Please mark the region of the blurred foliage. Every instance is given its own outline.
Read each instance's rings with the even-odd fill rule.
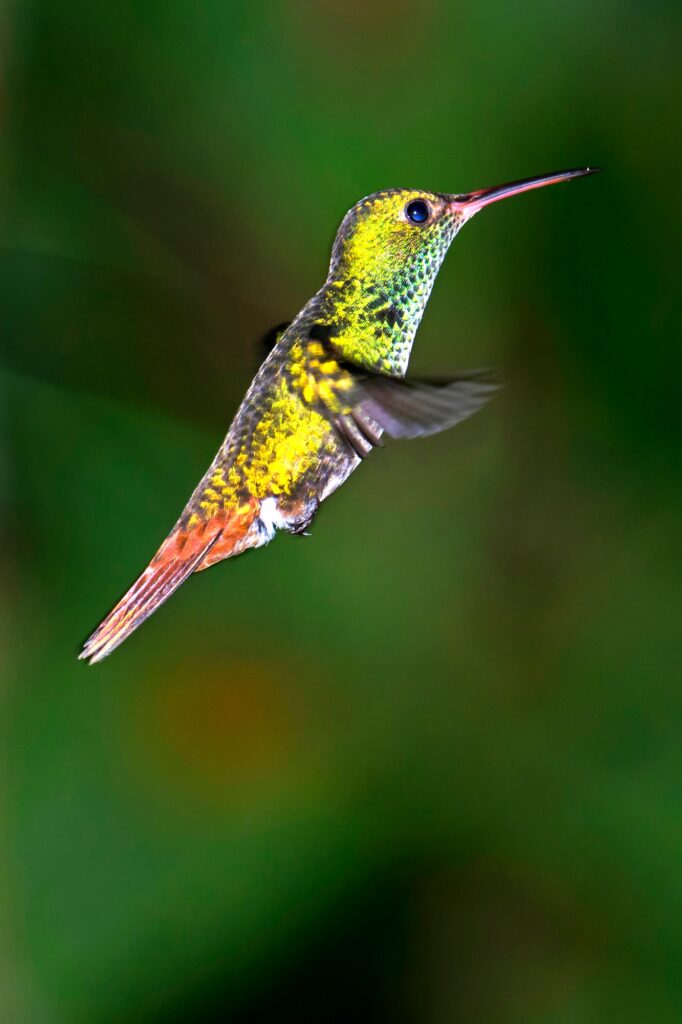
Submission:
[[[2,677],[0,1019],[13,1022],[352,1021],[531,1024],[682,1019],[682,690],[679,684],[679,303],[680,7],[671,0],[590,3],[298,0],[294,3],[12,0],[0,15],[2,191],[0,379],[0,672]],[[257,340],[269,326],[293,315],[321,283],[336,223],[359,196],[394,184],[457,191],[585,163],[604,166],[604,175],[495,206],[461,234],[441,273],[414,350],[418,370],[500,365],[509,384],[499,401],[455,432],[380,452],[325,506],[309,542],[287,537],[192,581],[110,660],[92,671],[75,660],[76,645],[148,560],[214,452],[259,359]]]

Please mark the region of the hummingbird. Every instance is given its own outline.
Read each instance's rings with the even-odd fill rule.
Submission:
[[[320,506],[387,437],[412,438],[438,433],[471,415],[491,396],[498,384],[485,372],[462,372],[440,379],[405,378],[414,338],[437,275],[451,242],[466,222],[489,204],[534,189],[594,173],[597,168],[581,168],[533,177],[467,193],[452,194],[397,188],[376,192],[357,202],[344,217],[335,238],[326,282],[291,322],[275,329],[275,341],[248,390],[215,457],[171,531],[146,568],[85,643],[79,657],[95,664],[110,654],[192,574],[269,542],[278,530],[306,536]]]

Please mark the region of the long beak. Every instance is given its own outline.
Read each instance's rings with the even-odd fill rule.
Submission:
[[[452,196],[450,207],[460,213],[464,213],[467,218],[472,216],[484,207],[499,200],[531,190],[599,172],[601,168],[588,168],[590,167],[563,171],[520,180],[489,188]]]

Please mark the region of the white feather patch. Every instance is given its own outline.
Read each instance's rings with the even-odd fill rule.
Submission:
[[[276,498],[271,496],[262,500],[260,507],[259,517],[262,529],[266,536],[263,542],[266,543],[272,539],[277,529],[285,529],[287,524],[278,507]]]

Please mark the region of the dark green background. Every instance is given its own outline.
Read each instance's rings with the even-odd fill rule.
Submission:
[[[219,1021],[567,1024],[682,1020],[682,691],[679,670],[679,254],[680,6],[671,2],[298,2],[14,0],[1,14],[3,232],[0,273],[0,674],[0,1019],[15,1024]],[[492,406],[453,432],[378,452],[323,509],[309,541],[288,538],[193,580],[111,659],[93,670],[74,660],[78,644],[151,556],[212,456],[259,360],[258,336],[295,312],[322,283],[334,230],[347,207],[371,190],[398,185],[459,192],[535,173],[588,164],[604,166],[604,175],[525,196],[487,210],[455,241],[426,314],[411,365],[422,372],[495,365],[509,384]]]

